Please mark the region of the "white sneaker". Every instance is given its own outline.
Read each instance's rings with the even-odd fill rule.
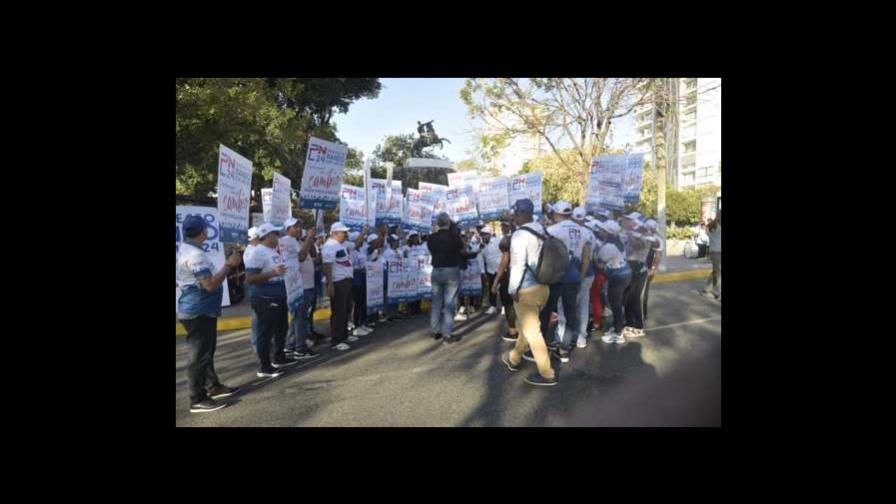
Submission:
[[[332,348],[341,351],[345,351],[350,349],[350,346],[345,343],[341,343]]]
[[[461,306],[458,313],[460,314],[464,314],[465,312],[465,306]]]
[[[487,315],[491,315],[497,313],[497,312],[496,308],[492,306],[493,307],[489,307],[489,308],[486,312]]]
[[[468,320],[468,316],[462,313],[458,313],[454,318],[454,321],[464,321]]]
[[[623,335],[616,334],[616,333],[611,331],[606,334],[602,337],[602,341],[607,344],[622,343],[626,343]]]
[[[630,337],[630,338],[641,337],[645,335],[646,333],[641,329],[633,328],[629,328],[629,329],[628,333],[624,333],[624,335]]]
[[[346,338],[346,340],[349,342],[356,342],[360,339],[357,336],[351,335]]]
[[[584,336],[585,335],[580,335],[577,340],[577,345],[576,343],[577,348],[584,348],[587,346],[587,342]]]
[[[602,317],[608,317],[612,316],[613,313],[611,309],[607,307],[604,307],[602,310]]]
[[[505,307],[502,306],[501,313],[502,316],[506,314],[505,311]]]
[[[358,327],[353,330],[353,335],[356,336],[364,336],[370,333],[362,327]]]

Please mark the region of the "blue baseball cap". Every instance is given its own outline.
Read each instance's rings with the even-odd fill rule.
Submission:
[[[183,222],[183,230],[185,235],[192,235],[196,233],[200,233],[207,228],[208,225],[205,219],[199,215],[188,215]]]
[[[516,201],[512,208],[514,212],[519,213],[526,214],[530,215],[534,213],[534,205],[532,201],[528,198],[524,198]]]

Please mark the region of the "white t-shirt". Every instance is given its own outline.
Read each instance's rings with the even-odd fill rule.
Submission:
[[[353,267],[350,253],[347,247],[344,243],[340,243],[332,237],[324,245],[322,252],[322,260],[324,264],[332,264],[332,278],[333,282],[337,282],[341,280],[353,278]]]
[[[272,249],[264,245],[259,245],[253,249],[247,256],[245,262],[247,273],[267,273],[273,271],[276,265],[286,264],[277,249]],[[273,298],[286,298],[285,280],[285,276],[281,275],[270,278],[264,283],[257,285],[250,285],[250,296]]]
[[[623,267],[625,263],[625,255],[612,243],[605,243],[600,249],[597,256],[599,262],[606,264],[609,268],[616,269]]]
[[[577,224],[570,219],[562,221],[547,228],[547,232],[551,235],[561,240],[575,259],[581,264],[582,254],[584,246],[587,241],[587,234],[594,235],[591,231]]]
[[[483,271],[492,274],[496,273],[502,258],[502,253],[499,248],[500,239],[493,237],[485,247],[481,255],[484,259],[484,264],[485,268]]]
[[[309,251],[309,253],[304,261],[300,261],[300,273],[301,273],[305,290],[313,289],[315,284],[314,275],[315,270],[313,260]]]

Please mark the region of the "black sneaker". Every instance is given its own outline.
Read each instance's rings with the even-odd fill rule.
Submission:
[[[230,396],[237,392],[240,388],[232,388],[219,384],[219,385],[208,390],[208,397],[213,399],[217,399]]]
[[[280,376],[284,374],[284,372],[276,369],[272,369],[267,371],[260,371],[256,373],[256,376],[262,378],[275,378]]]
[[[438,340],[442,339],[443,335],[441,333],[437,333],[432,336],[434,340],[438,341]]]
[[[553,351],[553,354],[563,363],[568,363],[570,360],[570,353],[560,348],[558,348]]]
[[[502,355],[502,362],[506,365],[509,370],[513,372],[518,371],[522,363],[515,365],[512,364],[509,358],[509,353],[506,353]]]
[[[519,334],[514,335],[508,334],[510,333],[505,333],[501,338],[505,341],[516,342],[518,338]]]
[[[531,362],[535,362],[535,360],[531,350],[527,350],[527,351],[523,353],[522,357],[526,360]]]
[[[556,378],[548,379],[543,377],[537,372],[525,378],[525,382],[532,385],[541,386],[552,386],[557,385],[558,382]]]
[[[272,366],[275,368],[281,368],[293,365],[298,363],[298,361],[292,358],[287,358],[283,359],[272,362]]]
[[[448,337],[443,340],[446,344],[451,344],[459,342],[461,338],[455,335],[453,335]]]
[[[222,402],[215,401],[214,399],[208,398],[196,404],[192,404],[190,408],[190,413],[200,413],[213,411],[221,409],[227,406],[227,404]]]
[[[318,356],[319,354],[314,352],[310,349],[306,349],[306,350],[294,353],[294,358],[299,360],[303,360],[313,358]]]

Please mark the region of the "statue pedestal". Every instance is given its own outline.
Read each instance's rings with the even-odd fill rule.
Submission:
[[[453,163],[447,160],[426,158],[408,158],[403,166],[406,168],[430,168],[453,169]]]

